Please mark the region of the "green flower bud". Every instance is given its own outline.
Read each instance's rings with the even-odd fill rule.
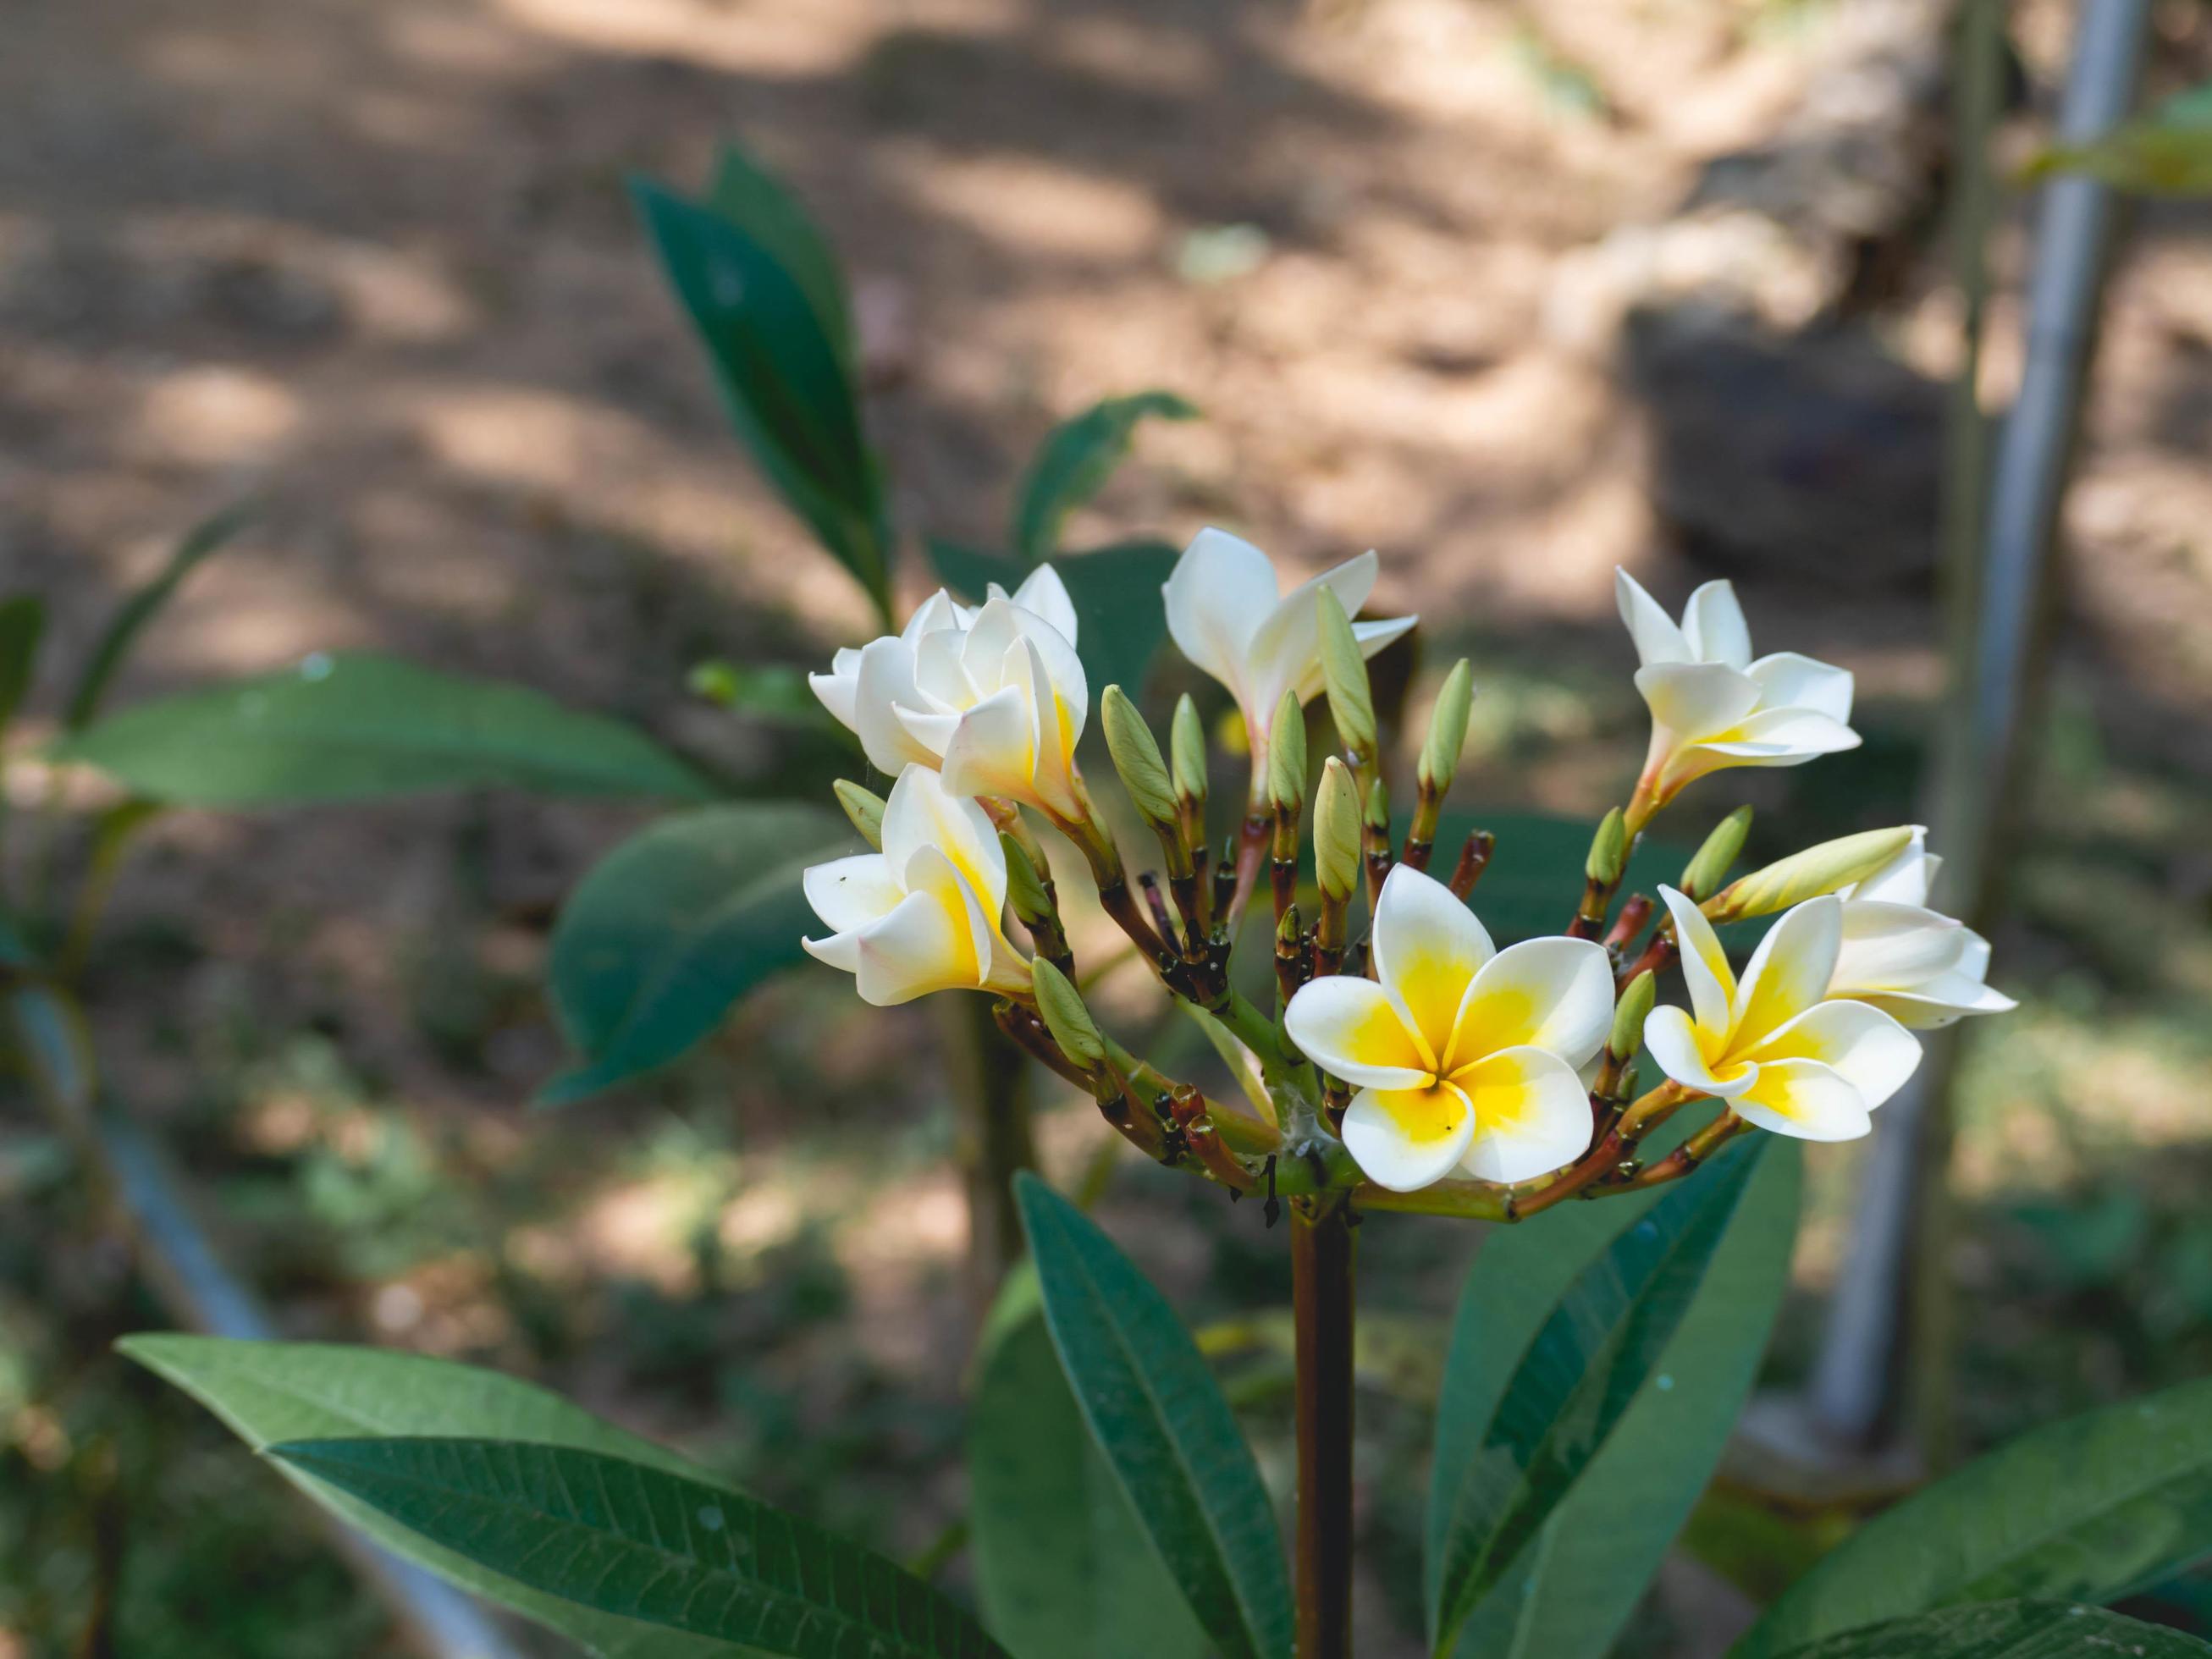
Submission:
[[[884,799],[857,784],[840,779],[832,785],[838,801],[856,830],[872,848],[881,849],[882,822],[886,803]]]
[[[1440,795],[1449,788],[1465,743],[1474,693],[1470,663],[1462,658],[1447,676],[1432,710],[1430,726],[1419,761],[1418,779],[1423,788]]]
[[[1348,750],[1370,757],[1377,753],[1376,726],[1365,659],[1342,604],[1332,589],[1323,586],[1318,593],[1320,653],[1329,707],[1341,744]]]
[[[1378,775],[1369,791],[1366,801],[1364,822],[1368,830],[1379,832],[1387,836],[1390,825],[1390,808],[1388,786]]]
[[[1054,917],[1054,906],[1046,890],[1041,875],[1018,840],[1003,830],[999,836],[1006,864],[1008,881],[1008,900],[1016,916],[1028,927]]]
[[[1304,714],[1295,690],[1286,691],[1276,712],[1270,735],[1267,763],[1267,786],[1270,802],[1279,811],[1295,817],[1300,809],[1305,796],[1308,759]]]
[[[1701,907],[1710,920],[1719,922],[1774,913],[1858,881],[1879,870],[1911,844],[1913,832],[1910,825],[1845,836],[1808,848],[1737,880]]]
[[[1586,861],[1586,874],[1589,881],[1610,888],[1620,880],[1628,851],[1624,816],[1621,808],[1616,807],[1608,811],[1595,833]]]
[[[1298,908],[1295,902],[1286,906],[1278,925],[1276,934],[1276,951],[1279,957],[1293,954],[1303,940],[1303,923]]]
[[[1105,1064],[1106,1054],[1103,1040],[1083,999],[1067,977],[1041,955],[1031,961],[1033,988],[1040,1014],[1055,1043],[1072,1063],[1088,1072]]]
[[[1158,745],[1141,714],[1118,685],[1108,685],[1101,701],[1101,716],[1110,757],[1127,792],[1141,814],[1153,824],[1171,824],[1176,822],[1177,809],[1174,787]]]
[[[1207,753],[1203,727],[1192,699],[1187,693],[1179,698],[1174,713],[1170,732],[1170,752],[1174,787],[1180,801],[1203,804],[1207,793]]]
[[[1634,1056],[1641,1045],[1643,1027],[1655,1006],[1656,986],[1655,974],[1648,969],[1638,975],[1622,994],[1616,1006],[1611,1033],[1607,1044],[1607,1051],[1620,1060]]]
[[[1333,756],[1326,761],[1315,808],[1314,843],[1317,878],[1324,896],[1340,904],[1348,900],[1358,881],[1361,866],[1361,816],[1356,781],[1340,759]]]
[[[1719,823],[1682,873],[1680,890],[1692,899],[1701,902],[1716,893],[1730,867],[1741,851],[1753,815],[1751,807],[1742,805]]]

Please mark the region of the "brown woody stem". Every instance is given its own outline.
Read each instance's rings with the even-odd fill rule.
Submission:
[[[1351,1647],[1353,1394],[1356,1234],[1347,1205],[1339,1202],[1322,1209],[1304,1204],[1293,1206],[1291,1219],[1298,1472],[1296,1591],[1297,1659],[1350,1659]]]

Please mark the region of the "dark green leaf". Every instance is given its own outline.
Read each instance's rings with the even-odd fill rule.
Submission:
[[[234,807],[337,801],[469,787],[509,787],[564,794],[705,799],[714,793],[694,770],[631,727],[601,716],[569,710],[538,693],[517,685],[452,676],[380,655],[313,653],[295,669],[138,705],[102,720],[57,745],[53,758],[91,765],[113,775],[142,795],[174,804]]]
[[[45,620],[45,605],[39,595],[25,593],[0,599],[0,736],[6,728],[29,690]]]
[[[1784,1594],[1734,1651],[1744,1658],[1776,1655],[1837,1631],[1948,1605],[2027,1597],[2109,1601],[2144,1588],[2212,1552],[2212,1381],[2208,1379],[2046,1425],[1970,1464],[1869,1522]]]
[[[116,672],[120,669],[138,635],[168,603],[181,583],[200,563],[227,544],[254,516],[259,504],[246,501],[220,510],[190,530],[154,579],[132,594],[113,617],[94,647],[66,710],[64,726],[70,732],[82,729],[93,720]]]
[[[1165,543],[1133,542],[1051,560],[1067,588],[1079,625],[1077,646],[1094,698],[1108,684],[1121,684],[1133,697],[1138,696],[1167,632],[1161,588],[1180,555]],[[1011,592],[1028,574],[1016,560],[934,539],[927,543],[927,553],[940,579],[955,595],[971,603],[981,603],[993,582]]]
[[[757,463],[788,503],[889,616],[889,547],[876,463],[866,445],[846,356],[821,322],[805,283],[780,261],[779,251],[729,217],[644,181],[636,181],[632,193],[656,245],[665,272],[706,348],[727,414]]]
[[[1447,1517],[1434,1526],[1432,1649],[1450,1655],[1473,1609],[1504,1578],[1581,1474],[1601,1449],[1659,1365],[1740,1203],[1764,1143],[1756,1140],[1666,1193],[1578,1274],[1522,1353],[1472,1454],[1454,1468],[1439,1460],[1434,1480],[1448,1485]]]
[[[118,1345],[123,1352],[199,1401],[258,1452],[280,1442],[365,1435],[401,1437],[458,1433],[514,1438],[592,1451],[701,1480],[701,1472],[654,1444],[605,1423],[546,1391],[495,1373],[417,1356],[337,1345],[243,1341],[161,1334],[129,1337]],[[288,1478],[378,1542],[470,1590],[519,1611],[609,1659],[727,1659],[744,1650],[623,1620],[523,1585],[394,1522],[378,1510],[293,1466],[279,1462]]]
[[[1165,1300],[1098,1227],[1035,1176],[1021,1176],[1018,1195],[1054,1345],[1094,1442],[1105,1456],[1150,1538],[1211,1640],[1230,1659],[1287,1659],[1291,1648],[1291,1604],[1279,1535],[1256,1464],[1194,1341]]]
[[[1040,447],[1018,489],[1012,526],[1012,544],[1024,562],[1032,566],[1059,553],[1061,530],[1069,514],[1098,493],[1130,449],[1136,424],[1148,416],[1180,422],[1198,418],[1199,410],[1180,397],[1166,392],[1153,391],[1106,400],[1056,427]]]
[[[1680,1327],[1616,1432],[1560,1504],[1526,1559],[1474,1612],[1457,1650],[1459,1659],[1546,1659],[1607,1653],[1710,1479],[1753,1381],[1787,1281],[1799,1200],[1801,1159],[1795,1142],[1770,1145]],[[1574,1274],[1646,1210],[1657,1194],[1561,1207],[1528,1225],[1492,1229],[1462,1291],[1437,1419],[1437,1473],[1465,1467],[1521,1353]],[[1453,1487],[1440,1478],[1432,1494],[1431,1555],[1440,1559]]]
[[[2137,1621],[2094,1607],[2052,1601],[2017,1601],[1944,1611],[1887,1622],[1791,1650],[1787,1659],[2203,1659],[2212,1648],[2182,1632]]]
[[[857,847],[842,816],[822,808],[788,802],[711,806],[665,817],[623,844],[586,874],[563,908],[552,940],[550,978],[562,1024],[583,1062],[545,1087],[542,1103],[568,1104],[674,1060],[710,1032],[736,1000],[765,976],[802,958],[800,938],[816,926],[799,885],[802,870]]]
[[[708,202],[714,210],[750,237],[792,277],[806,298],[818,325],[848,367],[854,361],[849,304],[836,254],[797,197],[738,145],[726,143],[720,149]]]
[[[647,1464],[571,1448],[495,1438],[318,1438],[271,1445],[269,1456],[352,1496],[429,1541],[532,1589],[612,1615],[801,1659],[1000,1659],[1005,1653],[958,1605],[872,1552],[748,1497]]]
[[[1009,1279],[998,1300],[981,1351],[967,1440],[973,1552],[977,1584],[988,1627],[1020,1659],[1200,1659],[1208,1647],[1170,1575],[1154,1554],[1121,1487],[1091,1440],[1066,1383],[1043,1320],[1036,1276],[1025,1267]]]

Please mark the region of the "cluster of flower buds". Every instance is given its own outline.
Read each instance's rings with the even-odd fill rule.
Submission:
[[[1106,686],[1098,708],[1107,754],[1165,873],[1132,872],[1076,762],[1090,708],[1073,604],[1049,566],[971,610],[939,591],[900,633],[840,653],[815,690],[894,781],[887,800],[846,783],[838,796],[873,851],[810,869],[805,896],[832,933],[806,945],[880,1005],[949,988],[989,993],[1007,1036],[1094,1097],[1109,1121],[1152,1157],[1269,1197],[1353,1194],[1363,1205],[1515,1218],[1556,1202],[1677,1179],[1732,1136],[1755,1127],[1816,1140],[1857,1136],[1920,1060],[1914,1030],[2014,1006],[1986,985],[1987,942],[1926,904],[1936,864],[1914,827],[1842,837],[1729,882],[1750,825],[1747,808],[1723,818],[1674,886],[1620,898],[1631,855],[1650,818],[1697,778],[1729,767],[1789,765],[1852,747],[1850,674],[1793,653],[1753,659],[1747,623],[1727,582],[1699,587],[1677,624],[1624,572],[1617,586],[1653,729],[1641,778],[1593,836],[1582,894],[1559,933],[1498,946],[1469,902],[1495,845],[1485,831],[1467,834],[1446,878],[1429,872],[1475,693],[1466,660],[1444,677],[1419,756],[1409,829],[1397,842],[1367,659],[1418,620],[1357,621],[1378,568],[1370,551],[1283,595],[1273,564],[1256,547],[1212,528],[1194,540],[1163,589],[1170,633],[1182,653],[1235,698],[1250,763],[1241,821],[1216,851],[1209,840],[1206,730],[1189,696],[1176,705],[1165,748],[1121,687]],[[1165,989],[1244,1057],[1255,1113],[1224,1106],[1136,1058],[1104,1032],[1085,1000],[1043,833],[1049,828],[1080,854],[1103,907]],[[1231,957],[1264,867],[1273,910],[1274,1006],[1264,1009],[1231,978]],[[1703,1101],[1715,1115],[1664,1158],[1639,1162],[1638,1145],[1685,1104]],[[1714,925],[1778,914],[1739,977]],[[1315,774],[1305,705],[1323,696],[1334,739]],[[1679,963],[1688,1006],[1660,1005],[1659,980]],[[1635,1095],[1636,1056],[1645,1049],[1665,1079]],[[1009,914],[1031,946],[1027,960],[1008,935]]]

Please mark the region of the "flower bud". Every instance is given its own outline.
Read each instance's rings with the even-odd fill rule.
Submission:
[[[1318,594],[1320,654],[1330,711],[1341,744],[1346,750],[1367,757],[1377,754],[1376,725],[1365,659],[1343,605],[1333,590],[1323,586]]]
[[[1109,754],[1127,792],[1141,814],[1154,825],[1175,823],[1177,810],[1174,787],[1158,745],[1141,714],[1118,685],[1108,685],[1101,700],[1101,715]]]
[[[1178,799],[1186,803],[1204,803],[1207,792],[1207,755],[1203,727],[1192,699],[1187,693],[1179,698],[1174,713],[1170,732],[1170,752],[1174,787]]]
[[[1419,761],[1417,779],[1424,790],[1440,795],[1449,789],[1465,743],[1474,693],[1470,662],[1462,658],[1447,676],[1432,710],[1429,729]]]
[[[1620,807],[1610,810],[1595,832],[1586,861],[1586,876],[1590,882],[1609,889],[1621,879],[1628,848],[1623,812]]]
[[[836,797],[855,829],[871,847],[881,850],[882,821],[886,805],[884,799],[857,784],[845,780],[838,780],[832,785]]]
[[[1709,920],[1722,922],[1778,912],[1861,880],[1893,860],[1912,842],[1911,825],[1844,836],[1808,848],[1737,880],[1702,907]]]
[[[1106,1058],[1103,1039],[1076,988],[1061,971],[1040,955],[1031,962],[1032,983],[1038,1010],[1056,1045],[1072,1063],[1087,1072],[1104,1065]]]
[[[1390,827],[1391,817],[1388,786],[1378,775],[1367,793],[1364,821],[1366,830],[1387,836]]]
[[[1326,762],[1317,795],[1314,823],[1314,843],[1317,880],[1325,897],[1340,904],[1348,900],[1358,881],[1361,865],[1361,817],[1357,785],[1350,771],[1340,758],[1331,756]]]
[[[1633,1056],[1641,1046],[1643,1028],[1656,1005],[1656,975],[1648,969],[1641,973],[1626,988],[1617,1004],[1607,1052],[1622,1060]]]
[[[1055,919],[1055,908],[1044,886],[1042,878],[1019,841],[1008,832],[1000,831],[1000,839],[1007,867],[1007,897],[1015,915],[1026,927],[1034,927],[1040,922],[1048,922]]]
[[[1295,817],[1303,805],[1305,793],[1308,758],[1303,711],[1294,690],[1285,693],[1270,732],[1267,787],[1270,802],[1278,811]]]
[[[1730,866],[1741,851],[1753,813],[1748,805],[1737,808],[1717,826],[1684,871],[1680,889],[1688,896],[1701,902],[1718,890]]]

